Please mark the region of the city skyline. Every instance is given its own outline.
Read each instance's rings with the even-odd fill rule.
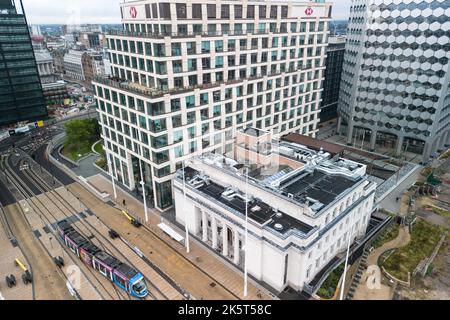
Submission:
[[[50,0],[23,0],[24,5],[28,20],[30,24],[48,24],[50,20],[52,24],[73,24],[84,23],[111,24],[120,23],[120,6],[121,0],[98,0],[94,1],[84,0],[73,0],[69,6],[63,1],[57,2]],[[340,0],[338,1],[326,1],[333,3],[333,19],[340,20],[348,18],[351,0]]]

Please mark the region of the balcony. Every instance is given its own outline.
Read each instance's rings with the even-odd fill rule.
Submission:
[[[281,71],[264,74],[256,74],[245,77],[227,81],[218,81],[214,83],[200,84],[193,86],[163,90],[151,88],[116,77],[106,78],[108,77],[95,76],[93,82],[110,86],[119,89],[127,91],[147,97],[155,99],[160,98],[167,94],[173,95],[186,93],[187,92],[191,92],[196,89],[203,90],[220,87],[223,84],[227,85],[239,83],[248,80],[252,80],[261,79],[265,77],[271,77],[280,75],[284,73],[292,73],[303,69],[295,68],[288,68],[282,72]]]
[[[184,32],[180,33],[174,32],[161,32],[157,33],[139,32],[135,32],[124,30],[112,30],[106,35],[115,36],[121,36],[142,38],[157,39],[164,39],[165,37],[176,38],[195,38],[196,36],[207,37],[222,37],[226,35],[231,36],[246,36],[247,34],[258,35],[266,34],[266,35],[271,33],[276,34],[281,34],[290,33],[286,30],[279,30],[281,29],[271,30],[267,29],[265,30],[255,30],[243,31],[239,30],[231,31],[222,31],[188,32]],[[300,32],[291,32],[294,33],[306,33],[302,31]]]

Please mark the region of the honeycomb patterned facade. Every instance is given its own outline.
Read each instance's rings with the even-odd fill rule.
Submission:
[[[428,158],[429,154],[449,143],[450,115],[449,81],[450,77],[450,0],[353,0],[351,10],[348,30],[349,38],[347,42],[341,87],[339,106],[339,113],[343,121],[348,124],[348,143],[351,143],[354,127],[370,129],[373,136],[380,132],[396,135],[400,148],[406,139],[416,139],[425,142],[424,158]],[[371,144],[373,150],[376,141],[373,137]]]

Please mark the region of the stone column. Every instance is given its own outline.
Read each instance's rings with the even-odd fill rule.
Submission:
[[[445,139],[445,146],[446,148],[450,146],[450,129],[449,131],[445,133],[446,138]]]
[[[398,155],[402,154],[403,150],[403,146],[404,138],[403,136],[399,136],[397,140],[396,153],[396,155]]]
[[[350,125],[348,125],[347,136],[347,145],[349,145],[349,146],[353,144],[353,135],[354,129],[353,125],[348,124]]]
[[[377,133],[378,133],[377,131],[372,129],[370,144],[370,150],[372,153],[375,149],[376,145]]]
[[[430,159],[431,151],[431,146],[429,142],[426,142],[424,147],[423,156],[423,161],[422,159],[423,163],[429,162],[427,161]]]
[[[202,211],[202,241],[205,242],[208,240],[208,224],[207,215],[205,211]]]
[[[223,250],[223,256],[228,257],[229,250],[228,249],[228,229],[227,225],[223,222],[222,224],[223,226],[222,230],[222,234],[223,246],[222,244]]]
[[[239,238],[239,234],[237,229],[235,229],[234,232],[234,264],[237,265],[238,265],[240,261]]]
[[[446,135],[447,134],[443,133],[440,139],[439,146],[439,148],[438,148],[440,151],[444,151],[445,149],[446,139]]]
[[[212,246],[214,250],[217,249],[218,245],[218,235],[217,224],[217,220],[212,215],[211,220],[212,218],[212,224],[211,222],[212,228]]]
[[[341,135],[342,119],[341,117],[338,117],[337,125],[337,129],[336,133],[337,135]]]

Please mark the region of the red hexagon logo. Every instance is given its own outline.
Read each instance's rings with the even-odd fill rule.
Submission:
[[[130,8],[130,14],[132,18],[136,18],[138,13],[136,7],[135,8],[134,6]]]
[[[309,7],[305,10],[305,14],[309,16],[313,14],[314,12],[313,8]]]

